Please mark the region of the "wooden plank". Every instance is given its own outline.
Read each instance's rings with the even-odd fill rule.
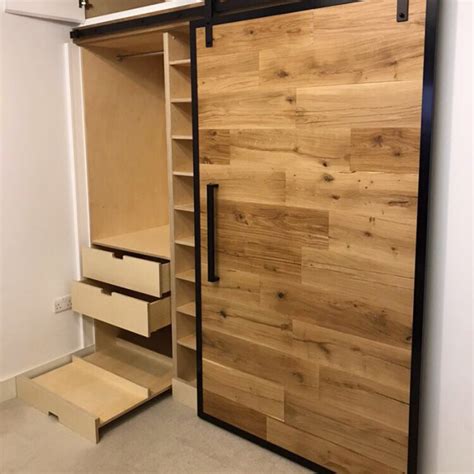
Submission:
[[[384,173],[339,171],[334,169],[312,167],[311,174],[309,168],[294,169],[286,173],[286,201],[288,205],[324,210],[347,211],[353,214],[361,214],[388,219],[415,221],[417,210],[418,176],[414,174],[392,174]]]
[[[313,184],[318,183],[314,178],[314,172],[329,173],[337,171],[349,172],[350,144],[350,129],[329,129],[325,128],[311,129],[300,128],[296,130],[292,129],[282,130],[267,129],[263,130],[259,129],[231,130],[230,135],[230,155],[231,163],[234,168],[247,168],[252,165],[252,169],[264,170],[269,168],[273,171],[281,171],[286,173],[286,182],[290,182],[294,172],[298,171],[305,176],[309,174]],[[286,191],[287,203],[292,196],[287,187]],[[314,203],[314,197],[310,204]]]
[[[235,426],[245,431],[261,438],[266,438],[266,418],[263,414],[223,397],[210,392],[205,391],[203,399],[204,401],[203,407],[205,413],[225,422]]]
[[[293,346],[295,353],[308,360],[317,361],[320,365],[334,368],[355,374],[379,383],[405,391],[408,397],[410,377],[411,354],[409,350],[399,348],[369,340],[338,331],[332,330],[297,320],[292,320]]]
[[[232,53],[220,55],[217,62],[214,56],[209,58],[203,57],[198,64],[198,82],[199,90],[203,92],[222,92],[230,90],[245,90],[249,87],[257,87],[259,84],[259,74],[258,70],[259,64],[259,56],[258,51],[248,51],[244,53]]]
[[[353,129],[351,135],[351,153],[350,160],[351,170],[356,171],[364,171],[396,173],[417,173],[419,168],[420,137],[420,133],[419,129],[402,128],[386,128],[372,129],[368,128],[366,129]]]
[[[268,128],[277,129],[295,128],[296,108],[296,89],[290,89],[274,91],[259,86],[254,88],[247,88],[244,95],[239,91],[229,91],[224,95],[218,92],[205,94],[199,101],[199,117],[201,129],[234,129],[247,128],[264,129]]]
[[[257,270],[261,273],[280,274],[286,275],[291,274],[299,278],[301,273],[301,247],[318,248],[328,248],[328,214],[324,211],[304,209],[295,207],[239,202],[225,200],[219,195],[219,201],[217,211],[217,219],[219,223],[219,231],[217,235],[217,248],[236,253]]]
[[[251,52],[265,48],[270,44],[275,48],[289,44],[308,45],[313,43],[313,17],[312,12],[300,12],[284,15],[276,21],[274,17],[263,18],[257,21],[237,22],[226,25],[216,25],[213,29],[213,51],[199,48],[199,59],[208,56],[217,56],[234,53],[243,52]],[[197,44],[205,44],[204,29],[197,29]]]
[[[259,412],[278,419],[283,420],[284,416],[284,390],[283,386],[275,383],[217,363],[204,359],[203,362],[203,389],[208,392],[211,392],[234,402]]]
[[[303,249],[302,283],[308,286],[315,287],[321,292],[327,292],[335,296],[359,301],[367,307],[383,308],[385,312],[398,317],[398,321],[410,327],[413,301],[413,282],[412,277],[399,277],[390,273],[390,269],[372,272],[368,267],[371,261],[365,261],[356,257],[351,259],[345,255],[341,255],[330,251],[319,251],[312,249]]]
[[[329,249],[337,254],[346,256],[348,264],[354,266],[358,262],[362,263],[366,269],[370,264],[374,271],[387,273],[406,278],[413,278],[414,272],[415,243],[416,227],[415,221],[409,220],[384,218],[361,213],[358,215],[346,212],[334,212],[330,212],[329,238]]]
[[[405,349],[410,349],[412,332],[411,325],[407,320],[407,316],[387,309],[385,303],[381,306],[366,303],[359,298],[352,295],[345,296],[342,291],[332,295],[329,289],[323,290],[316,287],[278,279],[266,279],[262,281],[261,294],[261,304],[288,317],[352,335]]]
[[[349,373],[326,367],[320,367],[320,399],[336,407],[374,420],[405,433],[408,433],[409,396],[406,390],[381,384]]]
[[[242,338],[261,345],[278,350],[292,353],[294,344],[291,319],[285,315],[270,310],[257,303],[255,304],[237,302],[233,298],[217,298],[218,290],[213,295],[203,291],[202,316],[202,323],[205,327],[219,331],[232,336],[237,333]]]
[[[383,36],[390,30],[397,28],[400,32],[400,36],[407,36],[412,29],[418,30],[424,28],[425,20],[424,16],[426,8],[426,2],[423,0],[410,0],[410,16],[409,21],[400,23],[394,22],[393,9],[396,5],[393,0],[371,0],[363,3],[355,3],[342,5],[337,8],[324,8],[313,10],[314,24],[314,34],[318,37],[323,34],[331,32],[337,33],[340,32],[356,34],[366,34],[369,32],[374,32],[378,41],[383,40]],[[423,42],[423,35],[412,42],[412,47],[418,46],[418,44]],[[418,73],[421,74],[421,66]]]
[[[225,165],[230,163],[230,134],[229,130],[202,130],[199,134],[199,147],[200,151],[199,158],[201,163],[220,165]]]
[[[301,456],[326,467],[339,473],[355,474],[370,473],[375,472],[387,474],[397,473],[402,472],[395,469],[391,469],[386,465],[357,454],[339,445],[307,433],[280,422],[271,418],[267,418],[267,440]]]
[[[226,269],[220,272],[218,286],[208,282],[204,278],[202,290],[203,294],[210,295],[219,295],[219,297],[228,301],[236,301],[244,299],[248,302],[254,302],[258,303],[260,300],[260,280],[259,276],[251,273],[232,269]],[[207,274],[207,265],[203,269],[203,274]]]
[[[354,32],[347,24],[342,14],[340,18],[340,28],[336,30],[325,30],[323,26],[318,32],[313,45],[295,47],[294,43],[289,43],[282,48],[269,46],[260,52],[259,81],[269,87],[306,87],[309,83],[314,86],[401,81],[417,79],[423,63],[423,44],[424,26],[423,22],[402,25],[403,34],[398,23],[391,18],[381,38],[379,31],[365,27],[363,31]]]
[[[302,396],[310,400],[317,400],[319,374],[317,365],[310,361],[293,357],[289,354],[271,349],[259,344],[252,343],[239,337],[235,337],[215,330],[203,327],[203,358],[240,371],[286,386],[290,386]]]
[[[246,196],[246,200],[259,203],[283,203],[285,200],[286,178],[284,172],[276,171],[269,169],[264,170],[260,169],[254,170],[224,166],[201,165],[200,172],[201,189],[205,189],[205,185],[210,182],[215,182],[219,183],[218,200],[233,200],[237,201],[241,200],[242,196]],[[204,195],[202,191],[200,195]]]
[[[340,85],[334,86],[298,88],[296,92],[297,116],[297,126],[330,127],[341,126],[355,128],[394,127],[408,127],[419,128],[421,117],[421,93],[422,81],[420,80],[392,82]],[[349,108],[346,104],[351,104]]]
[[[310,403],[288,390],[285,394],[285,422],[299,430],[327,440],[344,447],[353,452],[398,470],[405,473],[408,444],[408,435],[384,424],[379,423],[370,418],[366,418],[334,407],[329,404],[320,401]]]

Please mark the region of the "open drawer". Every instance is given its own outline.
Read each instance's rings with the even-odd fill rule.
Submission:
[[[154,259],[139,257],[121,252],[104,249],[84,247],[81,252],[82,260],[82,273],[84,277],[89,278],[157,297],[161,297],[165,293],[170,292],[170,272],[169,263],[164,263]]]
[[[39,375],[21,376],[17,378],[17,391],[18,397],[46,414],[54,415],[63,424],[96,444],[99,439],[99,429],[108,423],[170,388],[172,375],[172,359],[118,338],[115,343],[106,349],[89,355],[84,358],[73,357],[71,362]]]
[[[73,310],[90,317],[137,334],[149,337],[151,333],[170,324],[171,323],[170,300],[169,296],[161,299],[116,288],[98,282],[86,280],[73,282],[72,291],[72,306]]]

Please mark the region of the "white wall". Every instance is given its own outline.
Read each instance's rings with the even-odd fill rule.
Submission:
[[[473,344],[472,229],[472,213],[473,197],[472,183],[473,139],[472,102],[473,76],[472,71],[473,39],[473,0],[443,0],[441,10],[437,57],[434,146],[431,187],[428,282],[424,331],[424,363],[422,393],[422,412],[420,437],[422,473],[474,473],[473,458]]]
[[[80,319],[70,311],[54,315],[52,309],[54,297],[70,294],[70,282],[77,274],[75,219],[74,215],[72,161],[68,139],[68,113],[66,109],[66,87],[64,43],[68,40],[70,27],[63,24],[2,13],[4,0],[0,0],[1,62],[1,224],[0,353],[0,381],[82,347]]]

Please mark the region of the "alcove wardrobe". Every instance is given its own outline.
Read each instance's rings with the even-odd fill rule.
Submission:
[[[74,30],[72,36],[81,49],[90,232],[90,245],[81,249],[82,279],[72,284],[73,310],[95,321],[95,350],[44,373],[33,373],[18,379],[18,396],[96,443],[102,426],[167,391],[207,420],[319,472],[416,473],[422,324],[436,4],[434,0],[295,1],[254,3],[233,1],[208,1],[202,8]]]

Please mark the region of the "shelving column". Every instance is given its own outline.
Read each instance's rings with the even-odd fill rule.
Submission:
[[[191,85],[189,35],[188,26],[168,32],[164,36],[164,55],[167,122],[167,136],[170,197],[170,221],[172,244],[171,284],[172,296],[172,315],[174,360],[173,395],[175,399],[196,409],[196,331],[194,221],[193,176],[193,151]]]

